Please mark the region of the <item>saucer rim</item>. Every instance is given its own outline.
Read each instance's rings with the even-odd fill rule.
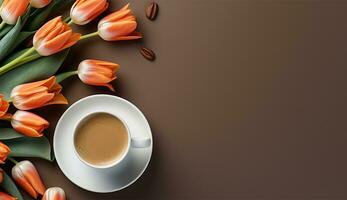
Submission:
[[[59,119],[57,123],[54,131],[53,142],[53,147],[55,159],[59,168],[66,178],[74,184],[79,187],[85,190],[90,192],[101,193],[110,193],[119,191],[124,189],[130,186],[136,182],[144,173],[148,167],[152,157],[154,145],[153,144],[153,138],[152,131],[147,119],[144,114],[139,108],[129,101],[123,98],[116,96],[105,94],[97,94],[95,95],[91,95],[80,99],[69,106],[64,112]],[[101,191],[95,190],[82,186],[76,182],[70,179],[61,167],[59,163],[57,158],[55,149],[57,148],[56,145],[57,129],[60,125],[62,120],[67,113],[74,107],[80,103],[91,98],[99,98],[97,97],[111,98],[116,99],[120,101],[122,101],[134,108],[135,110],[141,114],[148,126],[150,133],[151,144],[149,148],[151,148],[148,159],[145,166],[143,168],[136,178],[135,178],[127,184],[121,187],[114,189],[115,190]],[[79,163],[83,164],[81,161]],[[99,169],[95,169],[93,170],[97,170]]]

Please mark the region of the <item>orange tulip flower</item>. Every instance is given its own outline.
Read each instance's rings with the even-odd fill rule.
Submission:
[[[26,11],[29,4],[29,0],[4,0],[1,6],[0,10],[0,14],[3,21],[7,24],[13,25],[17,23],[18,18],[25,14]]]
[[[3,192],[0,192],[0,199],[3,200],[16,200],[18,199],[14,197],[7,194]]]
[[[62,21],[61,15],[55,18],[49,21],[38,30],[34,36],[33,41],[33,45],[36,50],[40,55],[44,56],[48,56],[54,54],[75,44],[80,38],[80,33],[73,33],[69,25]]]
[[[1,142],[0,143],[0,164],[4,164],[6,159],[7,159],[8,156],[11,151],[9,147],[5,144]]]
[[[30,3],[32,7],[37,8],[42,8],[48,5],[53,0],[30,0]]]
[[[8,114],[6,114],[9,107],[9,103],[5,100],[4,101],[4,97],[1,93],[0,96],[0,119],[7,118]]]
[[[109,83],[115,79],[116,79],[116,73],[119,69],[119,65],[114,63],[104,61],[96,60],[84,60],[79,64],[78,71],[78,75],[81,81],[85,83],[86,84],[100,86],[105,86],[109,88],[110,90],[114,91],[113,85],[109,84]]]
[[[3,175],[4,172],[3,169],[0,168],[0,183],[2,183],[4,177],[4,173]]]
[[[135,17],[132,13],[132,11],[128,8],[130,4],[128,4],[118,11],[115,12],[107,16],[100,21],[98,25],[98,33],[101,38],[107,41],[132,40],[142,38],[142,34],[135,31],[137,27],[137,23]]]
[[[54,187],[47,189],[43,196],[42,200],[66,200],[66,196],[64,190],[58,187]]]
[[[29,110],[52,104],[66,104],[68,103],[65,97],[60,93],[62,88],[56,81],[56,76],[49,77],[51,78],[40,81],[24,84],[17,86],[12,90],[11,94],[11,98],[14,106],[19,109],[24,110]]]
[[[40,177],[38,172],[35,167],[31,162],[26,160],[27,161],[22,161],[16,164],[12,169],[12,176],[15,182],[20,186],[31,196],[37,200],[38,194],[43,195],[46,189]]]
[[[49,124],[46,120],[39,116],[29,112],[25,111],[21,111],[19,110],[12,116],[11,123],[13,128],[17,131],[29,137],[40,137],[44,134],[42,133],[47,127],[48,129]]]
[[[73,5],[70,12],[70,16],[73,22],[74,23],[80,25],[84,25],[88,23],[93,20],[108,8],[108,4],[107,0],[76,0],[76,1]]]

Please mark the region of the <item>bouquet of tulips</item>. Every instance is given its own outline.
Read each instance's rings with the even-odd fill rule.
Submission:
[[[17,157],[39,157],[50,161],[54,159],[50,144],[44,134],[44,130],[49,126],[49,122],[31,110],[41,107],[56,104],[68,104],[68,100],[61,94],[62,86],[58,83],[71,76],[78,75],[79,79],[86,84],[98,86],[105,86],[114,91],[110,82],[116,79],[116,75],[119,65],[111,62],[92,59],[81,61],[76,70],[56,75],[57,71],[62,65],[71,47],[78,44],[82,40],[97,36],[106,41],[132,40],[142,38],[141,34],[136,32],[137,22],[128,4],[119,10],[108,15],[99,21],[96,32],[84,35],[73,32],[73,26],[86,24],[92,21],[107,9],[109,4],[106,0],[0,0],[1,5],[0,14],[2,21],[0,25],[0,164],[7,164],[5,168],[0,169],[0,199],[4,200],[11,199],[24,199],[16,185],[20,186],[28,194],[35,199],[41,198],[45,200],[62,200],[66,198],[63,189],[56,187],[46,188],[33,164],[27,160],[17,162]],[[69,16],[59,16],[58,10],[64,12],[64,8],[70,8]],[[7,174],[3,169],[13,169]]]

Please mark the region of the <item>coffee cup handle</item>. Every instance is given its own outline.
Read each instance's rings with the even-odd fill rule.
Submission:
[[[134,148],[145,148],[150,146],[151,144],[151,140],[150,138],[140,137],[135,137],[131,139],[131,146]]]

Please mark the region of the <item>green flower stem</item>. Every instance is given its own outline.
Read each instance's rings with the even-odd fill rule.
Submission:
[[[18,165],[18,161],[17,161],[13,158],[12,157],[8,157],[7,159],[16,165],[17,163]]]
[[[30,62],[39,58],[42,57],[40,54],[36,53],[33,54],[28,56],[24,58],[19,62],[12,67],[15,68],[26,63]]]
[[[2,21],[0,24],[0,30],[2,30],[5,26],[6,25],[5,21]]]
[[[63,20],[65,23],[69,23],[67,22],[71,21],[71,17],[69,16],[67,17]]]
[[[78,74],[78,71],[76,70],[77,71],[73,71],[62,73],[56,76],[56,80],[58,84],[59,83],[64,80],[70,77]]]
[[[73,21],[71,19],[70,21],[66,23],[69,25],[73,24]]]
[[[17,64],[17,66],[30,62],[39,58],[42,57],[41,55],[35,52],[35,53],[24,58]]]
[[[98,35],[98,32],[94,32],[92,33],[91,33],[84,35],[81,36],[80,39],[81,40],[87,39]]]
[[[30,55],[34,52],[35,52],[35,48],[33,47],[29,49],[21,55],[12,61],[8,63],[0,68],[0,75],[1,75],[13,69],[18,66],[19,63],[25,64],[21,61],[23,61],[23,59]]]

